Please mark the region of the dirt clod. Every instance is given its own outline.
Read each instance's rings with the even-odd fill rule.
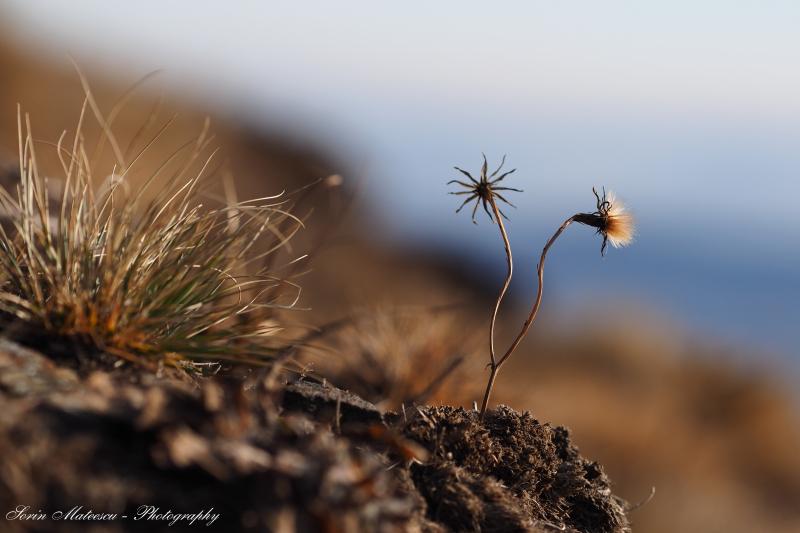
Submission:
[[[538,423],[529,413],[519,413],[504,406],[488,413],[482,423],[477,412],[451,407],[432,407],[424,409],[404,429],[405,436],[425,446],[432,454],[427,464],[412,465],[409,472],[413,487],[425,500],[427,519],[452,531],[539,531],[551,529],[598,533],[627,532],[629,528],[622,501],[612,495],[609,481],[598,464],[584,460],[570,440],[566,429]]]
[[[8,511],[23,505],[52,512],[82,506],[82,510],[129,516],[97,524],[69,521],[0,519],[1,531],[65,531],[198,530],[183,520],[170,527],[162,521],[132,519],[143,504],[174,513],[195,513],[212,509],[219,518],[202,520],[212,531],[413,531],[415,516],[419,514],[391,472],[387,472],[382,456],[331,432],[327,426],[299,414],[281,413],[273,398],[279,395],[258,383],[243,394],[241,384],[205,382],[198,389],[163,380],[135,384],[99,370],[82,381],[75,372],[58,367],[42,354],[0,341],[0,507]]]

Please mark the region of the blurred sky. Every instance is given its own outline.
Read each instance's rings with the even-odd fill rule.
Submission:
[[[641,224],[636,246],[599,258],[599,241],[585,228],[572,229],[549,259],[549,291],[566,312],[615,297],[656,307],[697,333],[711,333],[733,345],[750,345],[798,357],[800,333],[800,89],[800,2],[677,0],[669,2],[602,1],[450,2],[222,2],[143,0],[137,2],[1,0],[0,25],[25,44],[60,61],[70,53],[82,64],[98,65],[129,78],[162,68],[166,82],[221,110],[259,125],[324,142],[351,161],[353,171],[368,178],[367,192],[395,239],[450,253],[499,277],[504,267],[499,240],[488,222],[473,228],[464,212],[455,217],[456,198],[444,195],[453,164],[478,171],[481,150],[494,162],[508,152],[510,165],[519,168],[513,183],[527,191],[517,195],[510,230],[518,261],[518,291],[531,291],[533,267],[541,245],[565,216],[593,208],[592,184],[617,189],[633,208]]]

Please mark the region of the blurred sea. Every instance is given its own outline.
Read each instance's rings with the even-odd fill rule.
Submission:
[[[452,254],[470,268],[482,269],[499,281],[505,269],[500,238],[484,216],[474,228],[465,209],[457,216],[458,197],[448,196],[445,182],[457,176],[451,165],[478,172],[482,149],[494,164],[507,152],[509,168],[519,168],[508,183],[525,191],[508,195],[518,209],[508,209],[510,234],[516,260],[515,291],[523,297],[534,290],[534,270],[542,245],[563,220],[575,212],[594,210],[591,186],[606,186],[618,192],[636,216],[638,237],[631,247],[599,254],[600,240],[589,227],[572,226],[547,257],[547,294],[568,314],[588,304],[630,302],[659,310],[697,335],[710,334],[739,349],[763,349],[794,358],[800,357],[800,207],[800,130],[774,126],[616,117],[574,117],[567,121],[552,117],[501,117],[476,113],[469,122],[408,109],[406,115],[362,126],[363,138],[369,139],[366,193],[374,199],[375,213],[384,220],[394,239],[411,246],[423,246],[434,252]]]

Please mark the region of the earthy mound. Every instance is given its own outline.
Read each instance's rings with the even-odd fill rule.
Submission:
[[[198,390],[151,378],[151,383],[126,383],[107,373],[96,372],[83,381],[71,370],[56,367],[40,354],[0,340],[0,505],[3,510],[1,531],[61,531],[198,530],[210,523],[214,531],[404,531],[413,527],[414,506],[377,453],[352,446],[351,442],[299,415],[281,414],[273,402],[281,393],[259,385],[247,391],[237,384],[207,382]],[[9,519],[6,513],[27,505],[27,513],[45,512],[46,520]],[[168,513],[205,513],[190,526],[190,518],[176,519],[173,527]],[[80,506],[72,520],[53,521],[52,512],[66,512]],[[86,513],[117,513],[114,519],[86,519]],[[139,508],[144,505],[158,508],[153,512]]]
[[[616,532],[628,530],[622,504],[611,495],[608,481],[598,466],[581,459],[564,429],[552,428],[504,407],[490,413],[482,424],[474,412],[445,407],[408,410],[407,417],[381,414],[373,405],[356,396],[329,386],[302,381],[277,388],[267,376],[210,381],[194,387],[144,374],[132,381],[130,374],[96,371],[84,377],[40,354],[0,338],[0,492],[0,506],[7,512],[29,505],[25,513],[44,512],[44,520],[3,519],[3,531],[115,531],[164,529],[173,520],[164,513],[202,515],[176,518],[170,530],[196,529],[199,522],[224,531],[544,531]],[[54,521],[51,513],[77,508],[71,520]],[[98,519],[100,512],[118,515]]]
[[[534,528],[589,532],[623,532],[629,530],[622,502],[611,494],[609,481],[598,464],[584,460],[570,442],[567,430],[540,424],[528,413],[521,414],[503,406],[487,413],[484,423],[480,421],[477,412],[451,407],[422,408],[404,430],[406,436],[424,445],[432,453],[427,463],[411,465],[410,475],[413,485],[425,500],[427,518],[454,531],[528,531]]]

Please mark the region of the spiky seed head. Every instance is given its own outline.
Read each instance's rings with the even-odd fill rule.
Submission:
[[[504,165],[506,158],[504,154],[499,167],[489,176],[488,163],[485,154],[482,154],[483,158],[479,179],[475,179],[470,173],[458,167],[453,168],[468,178],[469,182],[457,180],[450,180],[447,185],[456,183],[465,189],[457,192],[450,192],[450,194],[467,196],[456,211],[458,213],[471,202],[475,202],[472,213],[472,223],[477,223],[475,217],[478,207],[482,206],[490,220],[494,220],[488,206],[496,207],[496,199],[513,207],[516,207],[502,195],[500,191],[524,192],[519,189],[498,185],[503,179],[517,171],[513,169],[498,176]],[[501,209],[496,208],[500,215],[508,221],[508,218]]]

